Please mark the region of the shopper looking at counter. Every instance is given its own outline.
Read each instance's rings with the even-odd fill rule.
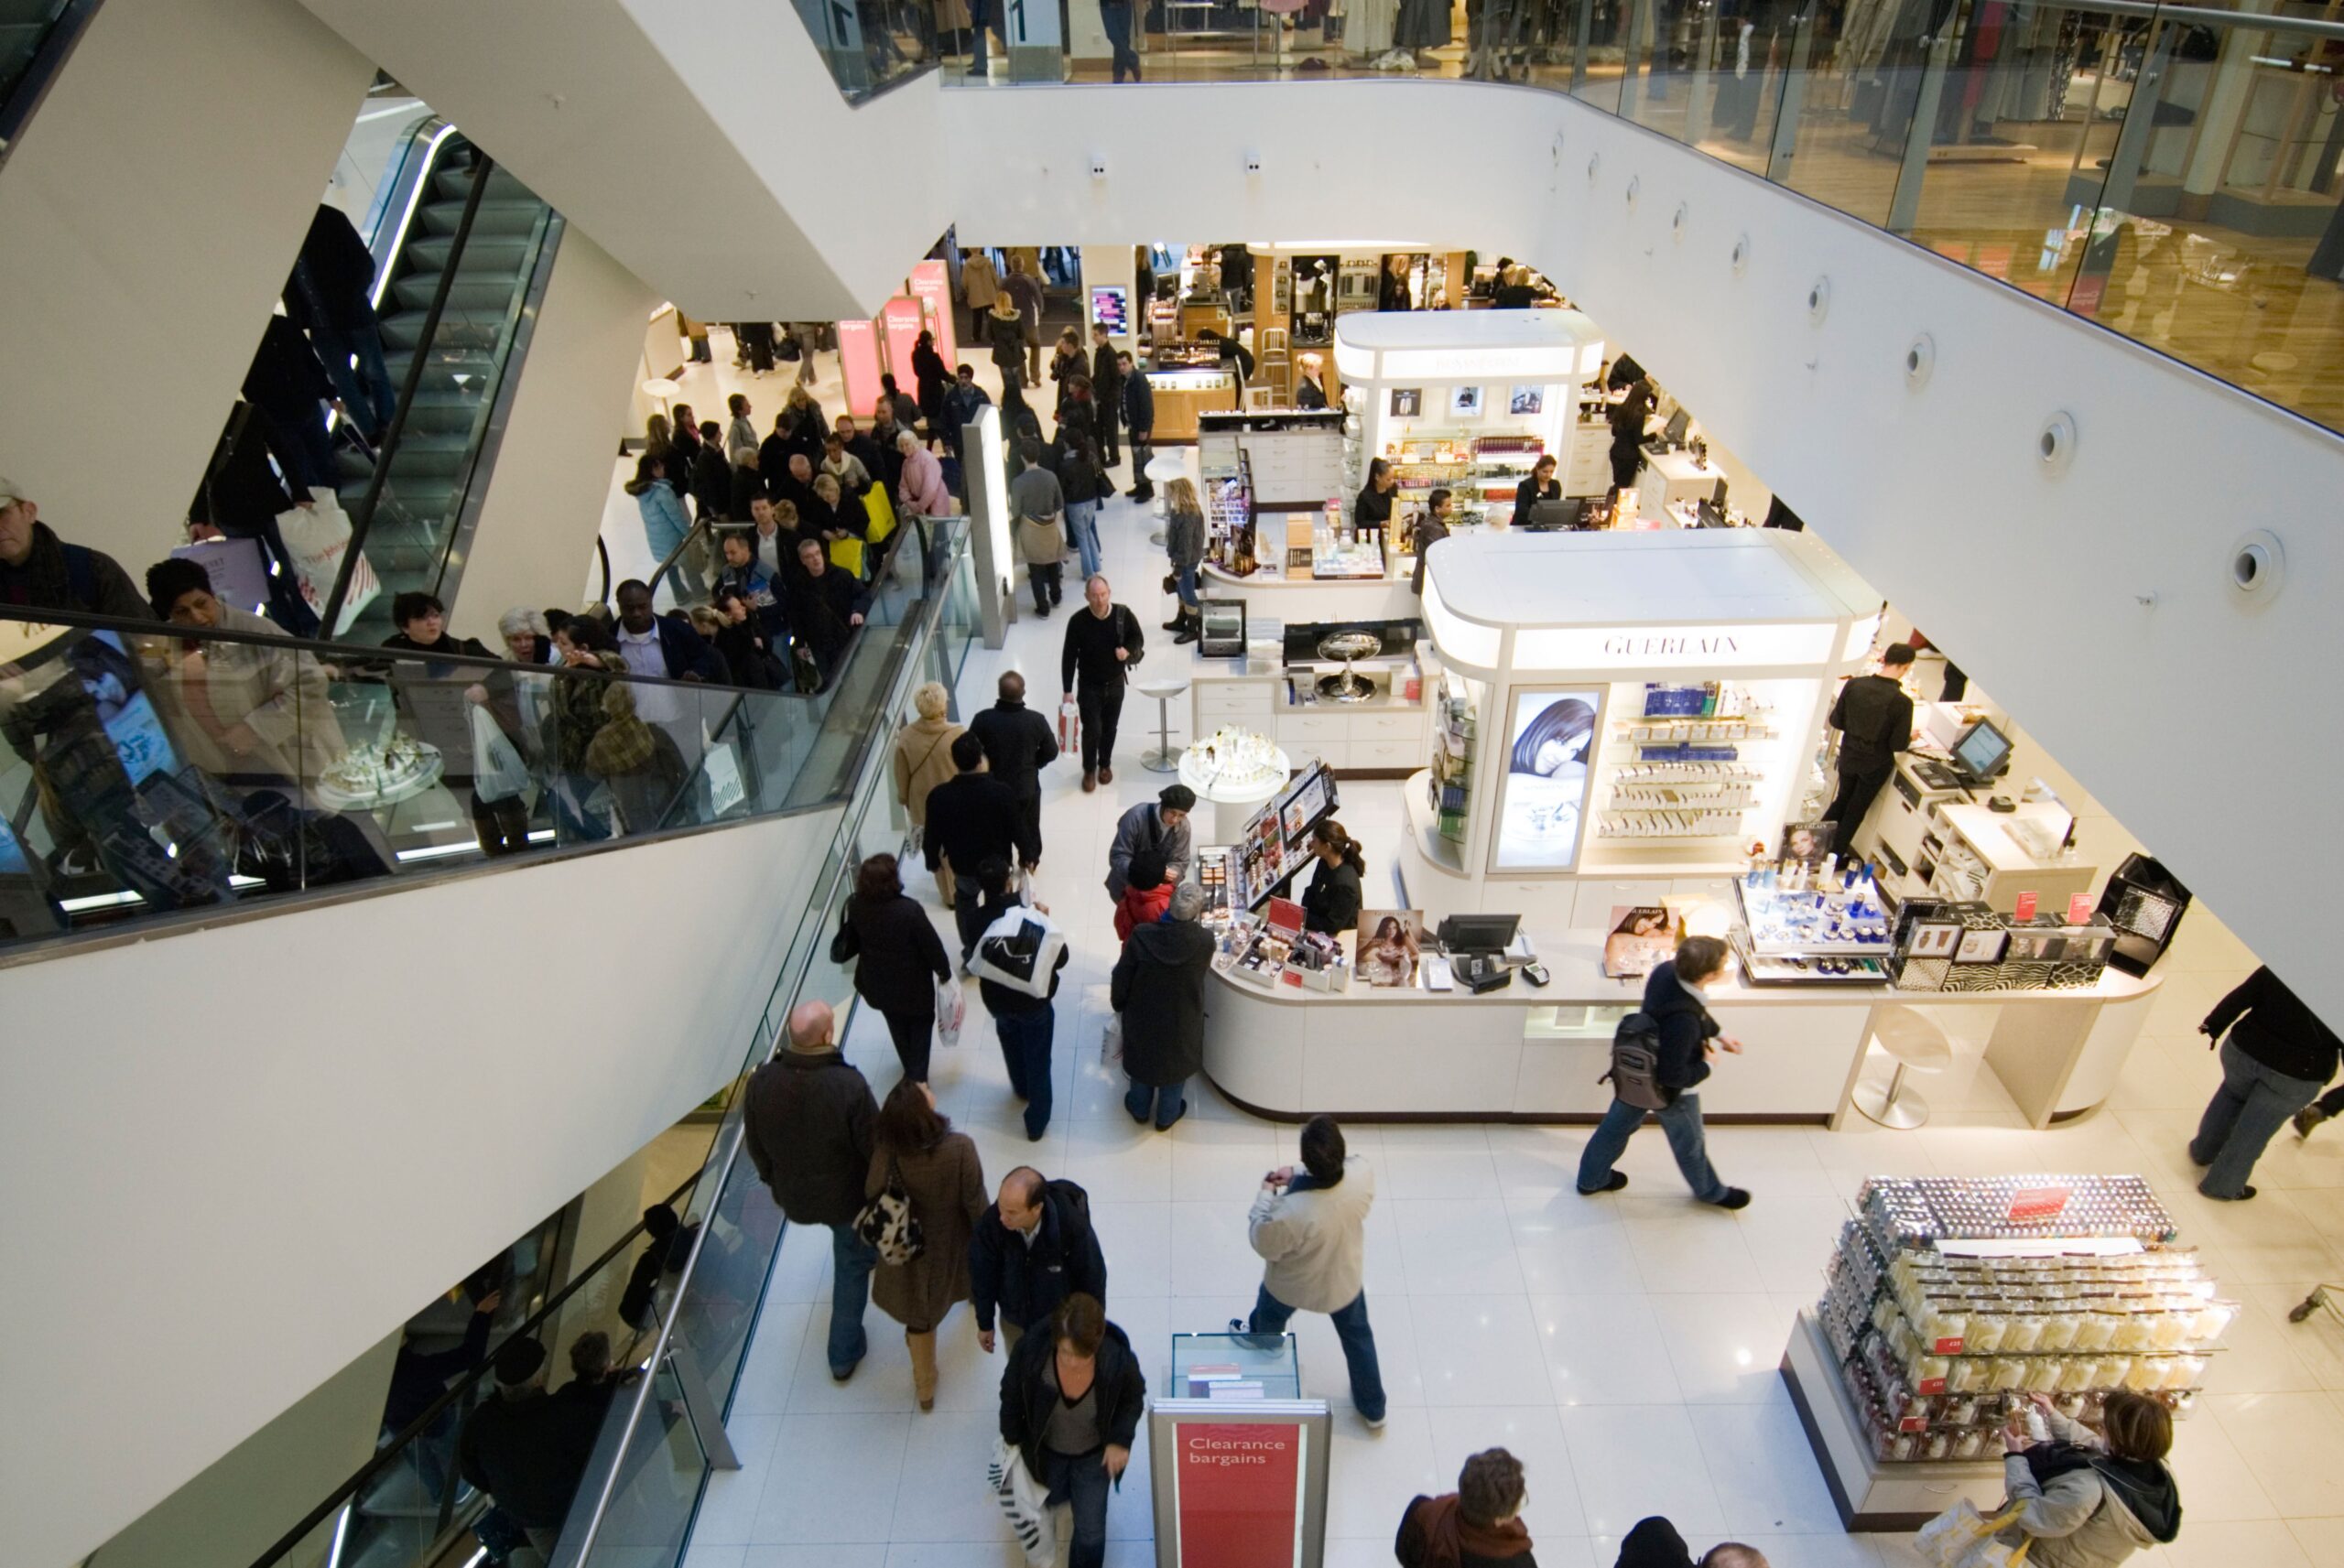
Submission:
[[[1186,1114],[1185,1084],[1202,1067],[1205,987],[1216,948],[1212,936],[1199,924],[1203,892],[1195,882],[1181,882],[1173,893],[1165,919],[1134,928],[1111,976],[1110,1000],[1122,1022],[1123,1066],[1130,1081],[1124,1105],[1135,1122],[1152,1121],[1157,1131],[1167,1130]]]
[[[1175,643],[1187,644],[1199,640],[1200,622],[1198,572],[1205,553],[1206,527],[1202,506],[1193,482],[1184,476],[1169,481],[1167,487],[1167,508],[1165,543],[1171,582],[1179,602],[1174,621],[1164,623],[1164,629],[1176,632]]]
[[[1176,884],[1185,879],[1193,857],[1189,819],[1198,797],[1186,784],[1173,784],[1160,791],[1156,804],[1143,803],[1125,811],[1119,819],[1111,851],[1106,886],[1112,899],[1121,901],[1130,883],[1130,870],[1134,857],[1145,849],[1159,855],[1167,876]]]
[[[1724,1034],[1708,1010],[1703,986],[1724,976],[1729,948],[1720,938],[1696,935],[1680,944],[1674,958],[1654,968],[1644,988],[1641,1011],[1622,1022],[1621,1038],[1640,1034],[1655,1055],[1651,1076],[1666,1103],[1656,1108],[1633,1103],[1622,1094],[1635,1091],[1619,1079],[1619,1057],[1615,1053],[1612,1104],[1583,1151],[1577,1179],[1577,1190],[1584,1196],[1620,1191],[1629,1183],[1613,1166],[1649,1110],[1658,1118],[1680,1171],[1698,1201],[1733,1211],[1748,1206],[1750,1195],[1720,1180],[1707,1155],[1697,1086],[1709,1076],[1709,1059],[1719,1050],[1739,1054],[1741,1041]]]
[[[1851,678],[1842,687],[1827,720],[1841,736],[1837,765],[1837,790],[1823,819],[1839,825],[1839,842],[1847,843],[1866,816],[1877,795],[1894,771],[1895,755],[1909,749],[1915,708],[1901,682],[1915,660],[1911,646],[1895,643],[1883,651],[1875,673]]]
[[[1414,524],[1412,546],[1416,562],[1412,578],[1412,591],[1421,600],[1431,546],[1449,537],[1449,526],[1454,515],[1454,502],[1451,491],[1442,488],[1430,492],[1423,513]]]
[[[1311,831],[1308,849],[1318,863],[1304,896],[1305,929],[1330,935],[1354,928],[1362,904],[1363,852],[1341,824],[1330,817],[1319,822]]]

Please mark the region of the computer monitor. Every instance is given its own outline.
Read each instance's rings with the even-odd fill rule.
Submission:
[[[1966,778],[1982,783],[1999,776],[2006,767],[2013,749],[2012,741],[1990,722],[1980,720],[1971,725],[1958,737],[1952,748],[1952,757]]]
[[[1585,498],[1564,499],[1535,502],[1522,525],[1533,531],[1575,529],[1583,526]]]
[[[1440,922],[1437,934],[1443,948],[1449,953],[1482,952],[1500,953],[1513,942],[1519,927],[1519,914],[1473,914],[1449,915]]]
[[[1680,406],[1671,415],[1665,427],[1664,440],[1669,448],[1680,448],[1685,444],[1689,426],[1689,412]]]

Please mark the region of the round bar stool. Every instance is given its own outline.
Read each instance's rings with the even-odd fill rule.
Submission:
[[[1895,1065],[1885,1085],[1860,1081],[1850,1093],[1850,1101],[1859,1111],[1876,1123],[1895,1130],[1913,1130],[1926,1123],[1930,1110],[1924,1098],[1904,1086],[1908,1073],[1940,1073],[1951,1064],[1951,1045],[1940,1029],[1909,1008],[1894,1007],[1883,1011],[1872,1034]]]
[[[1168,734],[1168,701],[1187,691],[1189,682],[1186,676],[1155,677],[1132,680],[1132,686],[1141,696],[1156,699],[1159,708],[1158,745],[1144,752],[1141,759],[1143,767],[1148,771],[1163,773],[1177,773],[1180,752],[1170,745]]]

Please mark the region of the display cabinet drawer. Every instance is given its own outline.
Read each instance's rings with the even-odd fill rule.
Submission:
[[[1422,710],[1399,713],[1362,715],[1353,720],[1357,738],[1369,741],[1416,740],[1426,735],[1427,716]]]
[[[1391,769],[1412,768],[1423,762],[1423,749],[1420,744],[1408,741],[1362,740],[1353,741],[1350,748],[1350,766],[1361,769]]]

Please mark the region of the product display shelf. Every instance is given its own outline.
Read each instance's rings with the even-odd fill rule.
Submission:
[[[1431,803],[1438,841],[1457,854],[1466,838],[1468,814],[1480,718],[1479,683],[1446,670],[1439,675],[1436,687],[1430,783]]]
[[[1747,814],[1760,807],[1765,774],[1744,752],[1780,738],[1770,711],[1740,687],[1711,681],[1699,686],[1671,687],[1657,683],[1614,687],[1613,708],[1633,705],[1641,710],[1634,717],[1612,719],[1599,758],[1605,792],[1595,812],[1594,838],[1601,841],[1695,841],[1718,849],[1744,842]]]
[[[2236,1305],[2219,1301],[2195,1252],[2176,1246],[2173,1221],[2139,1176],[2025,1175],[1983,1178],[1871,1178],[1859,1194],[1859,1215],[1843,1225],[1820,1302],[1801,1314],[1784,1362],[1785,1377],[1843,1518],[1850,1530],[1908,1529],[1962,1495],[1986,1509],[2000,1493],[2004,1432],[2024,1426],[2036,1442],[2045,1434],[2030,1396],[2043,1394],[2069,1419],[2090,1421],[2118,1390],[2148,1395],[2185,1416]]]

